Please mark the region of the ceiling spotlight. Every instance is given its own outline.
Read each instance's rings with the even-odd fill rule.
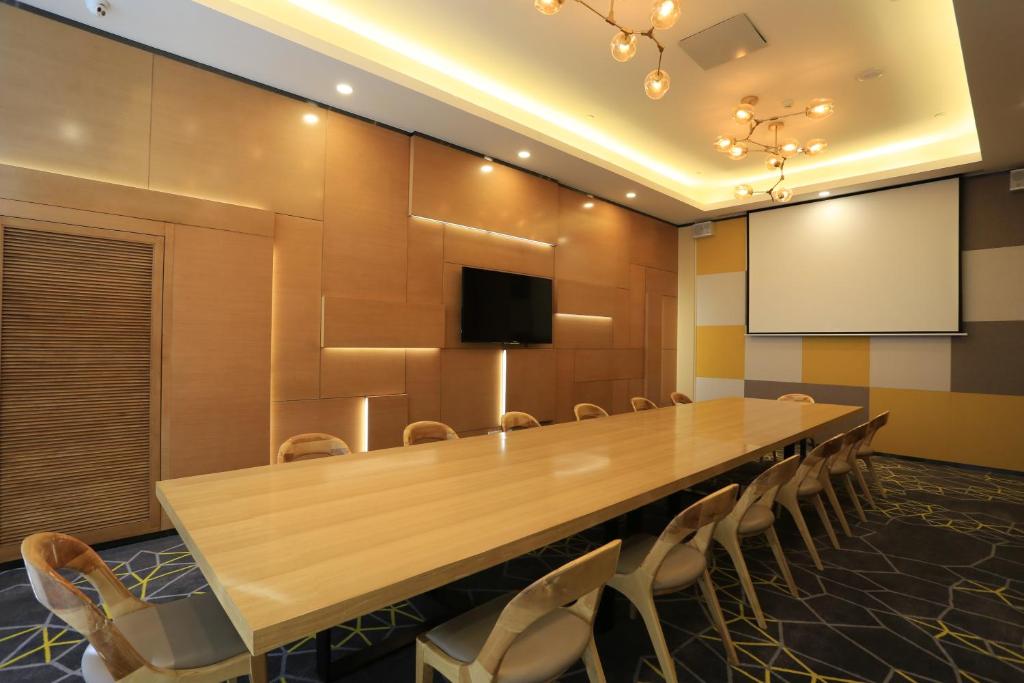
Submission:
[[[635,199],[637,195],[636,192],[631,191],[626,193],[626,195],[625,195],[627,199]]]
[[[822,191],[818,192],[818,197],[823,198],[830,196],[830,191],[824,190],[826,191]]]
[[[652,26],[656,29],[663,30],[668,29],[675,25],[679,18],[681,13],[680,0],[656,0],[653,5],[651,19]]]
[[[649,72],[644,81],[644,90],[648,97],[653,100],[659,100],[668,92],[671,80],[669,74],[659,67]]]
[[[735,198],[741,199],[746,198],[752,196],[753,192],[752,186],[745,184],[740,184],[735,187],[734,194]]]
[[[552,15],[558,12],[561,8],[565,0],[534,0],[534,6],[536,10],[545,15]]]
[[[528,159],[531,157],[531,153],[527,150],[520,150],[517,154],[517,156],[521,159]]]
[[[828,98],[815,98],[810,101],[805,109],[805,113],[808,118],[815,119],[822,119],[827,117],[834,113],[834,103],[832,99]]]
[[[309,125],[313,125],[319,122],[319,115],[312,113],[305,113],[302,117],[303,122]]]
[[[493,165],[488,163],[484,163],[480,168],[480,172],[487,174],[491,173],[494,169]]]
[[[878,79],[884,75],[884,71],[878,68],[872,67],[859,72],[856,76],[856,81],[863,82]]]
[[[611,53],[615,60],[621,62],[627,62],[635,56],[638,44],[638,40],[635,33],[623,31],[619,31],[613,38],[610,45]]]
[[[336,87],[337,93],[344,95],[351,95],[354,91],[353,87],[347,83],[339,83]]]
[[[592,209],[595,205],[593,201],[587,201],[582,205],[584,209]]]

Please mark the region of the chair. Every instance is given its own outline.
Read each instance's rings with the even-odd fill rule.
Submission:
[[[33,534],[22,542],[21,551],[34,595],[40,603],[90,642],[83,654],[81,668],[86,683],[112,683],[120,680],[201,683],[222,681],[244,675],[265,675],[265,657],[252,657],[212,593],[192,596],[171,602],[155,604],[140,600],[129,592],[92,548],[74,537],[50,532]],[[97,590],[107,613],[61,574],[61,570],[68,570],[84,576]]]
[[[847,492],[853,503],[858,516],[861,521],[866,521],[863,509],[855,491],[851,477],[861,473],[857,462],[856,453],[866,437],[869,423],[865,423],[845,433],[842,450],[830,458],[827,468],[828,478],[823,480],[825,484],[825,492],[845,534],[849,537],[852,533],[842,508],[839,503],[832,480],[836,478],[842,478]]]
[[[458,439],[458,434],[450,427],[442,422],[432,421],[417,421],[406,426],[403,431],[403,445],[408,446],[426,443]]]
[[[864,461],[871,475],[872,480],[877,484],[877,477],[873,464],[872,457],[875,453],[872,446],[873,440],[877,433],[882,427],[886,426],[889,418],[889,411],[884,411],[870,420],[869,425],[868,432],[856,455],[857,458]],[[865,487],[864,492],[870,503],[875,507],[873,499],[869,490]]]
[[[838,540],[824,506],[821,496],[828,478],[827,464],[831,458],[842,451],[845,435],[840,434],[815,447],[803,460],[791,479],[780,488],[775,501],[788,510],[793,518],[816,567],[820,571],[823,567],[818,551],[810,534],[799,504],[801,499],[811,499],[833,546],[839,548]]]
[[[337,455],[345,455],[351,453],[349,446],[340,438],[324,433],[306,433],[291,437],[282,444],[277,454],[276,463],[281,464],[304,460]]]
[[[429,683],[435,670],[454,683],[480,683],[496,681],[514,681],[518,683],[539,683],[554,680],[582,657],[591,683],[605,681],[593,634],[593,623],[604,585],[613,574],[619,555],[621,541],[615,540],[549,573],[517,594],[511,594],[489,601],[418,637],[416,644],[416,683]]]
[[[597,405],[589,403],[579,403],[574,406],[574,412],[577,422],[603,417],[608,417],[608,413],[604,409]]]
[[[805,403],[814,404],[815,402],[814,398],[809,395],[800,393],[789,393],[778,397],[777,401],[787,401]]]
[[[632,397],[630,400],[631,405],[634,412],[639,412],[647,410],[657,409],[658,407],[654,402],[644,397]]]
[[[779,489],[792,478],[799,464],[799,456],[791,456],[770,467],[753,480],[740,497],[734,508],[715,528],[713,536],[727,551],[732,560],[759,627],[766,628],[766,622],[741,550],[741,538],[761,534],[765,534],[787,586],[794,597],[800,596],[773,525],[775,518],[772,507]]]
[[[691,399],[686,395],[678,391],[674,391],[670,393],[670,398],[673,404],[677,405],[681,405],[693,403],[692,399]]]
[[[528,413],[517,411],[511,411],[503,414],[500,420],[500,429],[504,432],[533,428],[541,426],[538,420]]]
[[[655,596],[678,592],[698,582],[714,624],[720,634],[729,662],[734,664],[738,661],[707,565],[706,557],[716,524],[734,509],[739,486],[732,484],[699,500],[678,514],[658,537],[644,534],[631,537],[624,542],[615,574],[607,584],[621,593],[632,603],[643,618],[655,649],[663,676],[670,683],[677,681],[674,661],[666,644],[655,602]]]

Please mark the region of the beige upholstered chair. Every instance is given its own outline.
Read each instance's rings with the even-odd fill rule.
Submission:
[[[201,683],[221,681],[255,673],[265,676],[265,657],[252,658],[213,593],[192,596],[172,602],[153,604],[135,598],[90,547],[74,537],[56,533],[37,533],[23,540],[21,550],[29,580],[38,601],[89,641],[82,659],[82,675],[87,683],[110,683],[114,681],[170,683],[176,681]],[[105,611],[61,574],[62,569],[82,575],[97,589]]]
[[[303,460],[339,455],[345,455],[351,453],[349,446],[340,438],[324,433],[306,433],[291,437],[282,444],[277,454],[276,463],[283,464]]]
[[[533,428],[541,426],[538,420],[528,413],[517,411],[512,411],[504,413],[500,420],[501,431],[505,432]]]
[[[867,434],[856,455],[859,460],[863,460],[867,467],[873,480],[877,483],[877,476],[875,472],[872,457],[875,453],[872,444],[877,432],[887,424],[889,417],[889,411],[884,411],[870,420]],[[865,487],[864,493],[874,508],[875,505],[869,489]]]
[[[706,557],[717,522],[731,512],[736,502],[738,485],[732,484],[699,500],[677,515],[658,537],[644,534],[631,537],[624,542],[616,571],[608,585],[626,596],[643,618],[655,649],[663,677],[670,683],[677,681],[674,661],[667,646],[656,609],[655,596],[677,592],[699,583],[714,624],[719,632],[729,663],[738,661],[707,565]]]
[[[829,461],[828,472],[831,479],[841,478],[858,516],[861,521],[866,521],[866,517],[852,481],[856,478],[863,483],[863,474],[857,462],[857,452],[867,436],[870,423],[864,423],[845,433],[843,450]],[[830,480],[826,493],[846,535],[851,537],[852,533]],[[863,488],[867,488],[864,481]]]
[[[621,541],[615,540],[549,573],[517,594],[506,595],[481,605],[420,636],[416,644],[416,683],[431,682],[435,670],[454,683],[482,683],[504,681],[519,683],[542,683],[554,680],[582,657],[591,683],[604,683],[605,679],[593,636],[593,623],[604,585],[613,574],[619,555]]]
[[[811,499],[834,548],[839,548],[838,540],[827,514],[821,495],[828,480],[827,466],[830,459],[843,450],[844,435],[840,434],[824,442],[813,449],[800,464],[793,477],[779,489],[776,501],[790,512],[817,569],[823,570],[822,562],[799,505],[801,499]]]
[[[778,397],[777,401],[787,401],[814,404],[815,402],[814,398],[809,395],[800,393],[789,393]]]
[[[403,431],[403,445],[408,446],[425,443],[459,439],[458,434],[450,427],[442,422],[430,421],[417,421],[406,426]]]
[[[659,408],[654,402],[644,397],[632,397],[630,401],[633,411],[637,412]]]
[[[590,403],[579,403],[574,406],[574,412],[577,422],[603,417],[607,417],[608,413],[604,409],[597,405]]]
[[[742,586],[753,611],[758,625],[766,629],[766,622],[741,550],[741,539],[760,534],[765,534],[787,586],[794,597],[800,597],[773,525],[775,518],[772,507],[779,489],[793,477],[799,464],[799,456],[794,455],[772,466],[756,477],[741,495],[732,512],[719,522],[714,531],[714,539],[724,547],[732,559]]]
[[[673,404],[680,405],[689,404],[693,402],[691,398],[686,395],[678,391],[674,391],[670,393],[670,398]]]

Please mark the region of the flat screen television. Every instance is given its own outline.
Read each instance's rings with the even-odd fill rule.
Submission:
[[[464,267],[462,276],[461,341],[469,343],[545,344],[552,342],[552,281],[546,278]]]

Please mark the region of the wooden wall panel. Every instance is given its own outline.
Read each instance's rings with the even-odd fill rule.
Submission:
[[[438,304],[443,302],[444,232],[442,224],[410,216],[408,220],[408,256],[406,297],[409,303],[429,303]]]
[[[616,314],[617,292],[613,287],[559,279],[556,284],[555,294],[556,298],[555,307],[556,312],[564,314],[599,316],[611,318]]]
[[[408,398],[409,421],[428,420],[441,420],[441,351],[437,349],[406,349],[406,391]]]
[[[574,402],[574,370],[575,352],[571,350],[556,349],[556,382],[555,393],[556,399],[555,416],[556,422],[565,422],[574,420],[573,410]]]
[[[556,419],[555,403],[556,393],[556,353],[555,349],[511,349],[507,351],[506,362],[507,377],[506,382],[506,410],[528,412],[540,421],[552,421]]]
[[[143,187],[147,185],[153,55],[143,51],[6,5],[0,5],[0,136],[0,159],[3,163]]]
[[[554,345],[558,348],[609,348],[613,346],[614,323],[612,319],[606,318],[581,317],[572,315],[555,314],[553,324],[553,333]]]
[[[322,225],[319,221],[278,215],[276,219],[273,258],[272,333],[271,346],[271,400],[291,400],[317,398],[320,394],[321,264]]]
[[[322,387],[320,397],[329,398],[405,393],[406,377],[406,351],[402,348],[393,349],[381,348],[362,349],[326,348],[322,350]]]
[[[324,109],[157,55],[154,62],[150,187],[156,190],[250,206],[318,220],[323,217],[325,113]],[[311,125],[304,120],[306,114],[318,117]]]
[[[325,237],[324,244],[324,293],[328,296],[393,301],[406,301],[408,241],[409,139],[403,134],[344,115],[331,113],[327,116],[326,193],[324,200]]]
[[[371,396],[368,399],[368,449],[373,450],[402,446],[402,434],[405,427],[409,422],[407,396],[403,394],[393,395]]]
[[[646,328],[645,324],[646,308],[646,268],[635,265],[630,266],[629,311],[629,346],[633,348],[643,348],[645,343]]]
[[[617,348],[629,348],[633,346],[631,339],[632,316],[631,311],[631,291],[627,289],[617,288],[613,290],[613,345]]]
[[[165,310],[163,464],[164,478],[176,478],[267,463],[270,395],[271,294],[273,242],[270,238],[185,226],[174,226],[172,235],[173,257],[170,266],[171,300],[170,311]]]
[[[644,374],[644,352],[640,349],[593,349],[576,351],[574,366],[574,381],[583,382],[597,380],[620,380],[642,378]]]
[[[444,340],[444,307],[438,304],[415,304],[330,297],[325,297],[323,304],[323,345],[327,347],[406,348],[412,347],[441,348]]]
[[[549,278],[553,277],[556,248],[544,245],[509,238],[452,225],[444,225],[445,240],[444,261],[452,263],[487,269],[518,273]]]
[[[616,206],[565,188],[559,188],[559,234],[556,264],[556,276],[560,279],[566,279],[609,287],[629,288],[631,212]],[[588,201],[595,205],[590,209],[583,208]]]
[[[665,271],[675,272],[678,267],[678,229],[670,224],[633,212],[630,245],[630,262]]]
[[[442,349],[441,354],[441,419],[460,433],[496,428],[499,419],[500,351],[492,347],[488,349]]]
[[[479,157],[418,136],[413,136],[412,186],[410,208],[412,214],[467,226],[481,228],[550,243],[556,243],[558,228],[558,186],[554,182],[496,163],[492,173],[482,173],[480,169],[485,162]]]
[[[299,434],[313,432],[328,433],[343,439],[353,451],[362,450],[365,436],[363,425],[364,397],[359,397],[346,398],[275,402],[272,406],[270,449],[270,458],[275,457],[280,446],[286,439]],[[267,464],[265,459],[257,464]]]
[[[572,405],[584,402],[593,403],[600,406],[609,412],[613,412],[614,398],[613,381],[609,380],[597,380],[599,381],[577,382],[573,384],[573,400]]]

